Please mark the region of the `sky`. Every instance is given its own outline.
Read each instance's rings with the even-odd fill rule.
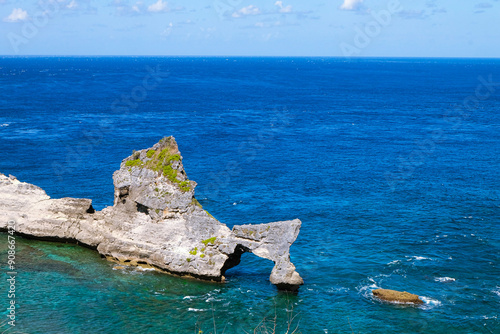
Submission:
[[[166,55],[247,56],[308,56],[331,57],[491,57],[500,58],[500,0],[268,0],[192,0],[188,1],[144,0],[0,0],[0,55]]]

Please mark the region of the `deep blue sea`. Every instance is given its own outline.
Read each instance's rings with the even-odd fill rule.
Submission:
[[[113,204],[112,174],[132,151],[150,147],[163,137],[173,135],[178,142],[189,178],[198,182],[196,196],[207,211],[229,226],[300,218],[304,224],[292,249],[292,260],[305,282],[297,295],[277,292],[268,280],[273,263],[245,253],[240,265],[228,271],[226,285],[187,280],[133,268],[118,270],[92,250],[75,245],[17,239],[17,331],[24,333],[203,333],[253,333],[258,326],[272,328],[276,316],[277,333],[285,333],[288,322],[301,333],[500,333],[500,60],[476,59],[410,59],[131,57],[0,57],[0,171],[41,187],[52,197],[91,197],[97,210]],[[378,287],[418,293],[426,302],[420,307],[387,304],[374,300],[370,291]],[[7,282],[2,279],[0,294],[1,330],[6,330]],[[7,235],[0,234],[1,266],[6,273]]]

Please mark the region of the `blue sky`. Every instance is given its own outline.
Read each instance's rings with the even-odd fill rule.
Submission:
[[[0,54],[7,55],[243,55],[252,56],[337,56],[455,57],[500,57],[500,0],[495,0],[326,0],[281,0],[194,0],[190,1],[140,0],[40,0],[26,1],[0,0]]]

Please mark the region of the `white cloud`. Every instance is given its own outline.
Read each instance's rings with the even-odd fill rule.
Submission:
[[[76,9],[78,7],[78,3],[74,0],[72,0],[66,7],[69,9]]]
[[[283,5],[283,1],[276,1],[275,4],[277,6],[280,8],[279,11],[281,13],[291,13],[292,11],[292,6],[290,5],[284,7]]]
[[[288,25],[295,25],[293,24],[284,24],[284,23],[280,21],[270,22],[263,22],[259,21],[254,24],[255,27],[261,28],[265,28],[278,27]]]
[[[359,8],[363,1],[364,0],[344,0],[343,4],[340,7],[340,9],[345,10],[355,10]]]
[[[168,6],[166,2],[164,4],[163,0],[158,0],[157,2],[149,6],[148,9],[149,12],[163,12],[168,11]]]
[[[130,16],[149,15],[152,13],[159,13],[179,11],[185,10],[183,6],[178,6],[173,8],[169,7],[168,1],[160,0],[155,0],[156,2],[150,5],[145,4],[142,0],[133,2],[130,5],[128,0],[115,0],[109,5],[115,8],[115,14],[119,16]],[[64,1],[62,0],[52,0],[55,1]],[[82,0],[78,0],[81,2]]]
[[[134,4],[131,8],[132,11],[136,13],[140,13],[141,11],[141,10],[137,4],[135,6]]]
[[[168,37],[172,32],[173,24],[171,21],[168,26],[161,34],[162,37]]]
[[[23,10],[20,8],[14,8],[11,14],[5,18],[4,19],[5,22],[15,22],[24,21],[28,19],[28,16],[27,11]]]
[[[238,18],[243,16],[252,15],[257,15],[261,13],[260,9],[259,8],[252,5],[248,5],[250,6],[244,7],[238,11],[233,13],[232,15],[234,18]]]

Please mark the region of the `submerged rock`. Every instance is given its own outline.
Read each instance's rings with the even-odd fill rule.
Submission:
[[[271,273],[270,280],[278,289],[297,290],[304,282],[290,261],[290,247],[297,238],[302,223],[299,219],[264,224],[234,226],[232,230],[217,220],[201,206],[194,196],[196,182],[189,180],[184,170],[181,156],[174,138],[168,136],[151,148],[135,152],[121,163],[120,169],[114,173],[114,205],[97,212],[93,209],[91,199],[52,199],[40,188],[0,174],[0,230],[6,230],[8,221],[16,221],[16,232],[26,236],[59,241],[73,241],[92,247],[109,260],[122,264],[150,267],[171,274],[219,282],[223,282],[225,272],[239,263],[242,253],[249,252],[276,263]]]
[[[402,292],[394,290],[384,289],[377,289],[372,291],[373,295],[382,300],[390,302],[399,303],[423,304],[423,302],[418,295],[413,294],[406,292]]]

